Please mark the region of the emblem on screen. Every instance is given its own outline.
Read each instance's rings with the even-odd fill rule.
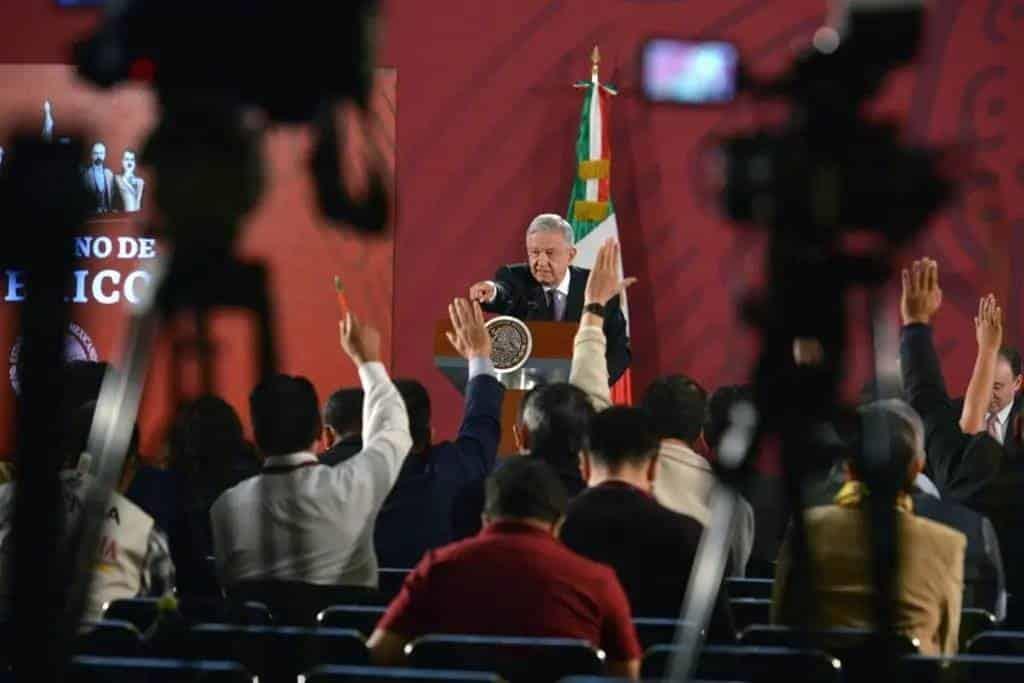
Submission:
[[[95,347],[90,337],[82,327],[72,322],[65,337],[64,358],[66,362],[78,360],[93,361],[98,361],[99,357]],[[15,393],[20,393],[20,383],[18,371],[22,340],[19,336],[12,346],[9,353],[9,377],[11,385]]]
[[[491,358],[496,371],[500,373],[514,372],[522,367],[529,358],[532,351],[532,335],[527,325],[517,318],[506,316],[499,316],[490,320],[485,324],[492,341],[492,349]]]

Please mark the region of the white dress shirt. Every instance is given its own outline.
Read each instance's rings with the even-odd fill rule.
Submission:
[[[1010,402],[1001,410],[995,415],[995,424],[998,434],[997,439],[1000,444],[1004,444],[1008,421],[1008,418],[1013,406],[1013,402]],[[990,412],[986,417],[986,428],[989,420],[992,416]]]
[[[412,444],[404,401],[380,362],[361,364],[358,373],[365,393],[363,408],[363,451],[335,467],[320,465],[315,454],[307,451],[266,458],[263,474],[249,479],[224,492],[210,508],[217,570],[222,585],[228,586],[243,580],[289,580],[320,584],[377,586],[378,565],[372,541],[376,515],[392,487]]]

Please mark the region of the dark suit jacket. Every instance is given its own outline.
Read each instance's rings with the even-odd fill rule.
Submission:
[[[318,457],[321,463],[328,466],[334,466],[342,463],[359,453],[362,449],[362,444],[361,435],[356,435],[344,439],[335,444],[330,448],[321,453]]]
[[[970,435],[964,434],[959,427],[960,412],[947,394],[932,336],[932,328],[927,325],[914,324],[903,327],[901,338],[901,367],[904,390],[908,401],[922,417],[925,425],[927,460],[927,471],[945,499],[956,501],[988,518],[996,530],[1003,556],[1007,588],[1011,594],[1024,593],[1024,546],[1016,537],[1024,524],[1024,463],[986,433]]]
[[[953,501],[940,500],[923,492],[913,495],[913,506],[914,514],[946,525],[963,533],[967,540],[965,555],[963,608],[984,608],[1001,619],[1003,615],[1005,583],[1000,547],[993,526],[988,519],[964,506]]]
[[[426,551],[455,541],[453,518],[455,501],[463,490],[480,484],[494,469],[500,437],[500,412],[505,388],[492,376],[481,375],[471,379],[466,388],[464,418],[455,441],[435,444],[422,453],[410,454],[404,462],[392,491],[385,500],[377,518],[374,538],[379,566],[410,568],[415,566]]]
[[[655,617],[678,618],[704,525],[691,517],[677,513],[659,504],[653,497],[628,484],[612,481],[588,489],[572,500],[560,533],[563,543],[577,553],[613,568],[629,599],[634,617]],[[724,587],[719,594],[709,633],[716,639],[723,636],[729,639],[735,637]]]
[[[482,307],[487,311],[512,316],[524,320],[544,319],[546,308],[543,288],[530,273],[528,264],[503,265],[495,274],[494,281],[497,285],[497,292],[493,302]],[[631,354],[625,321],[618,296],[608,302],[603,328],[607,341],[607,350],[606,354],[610,383],[614,383],[623,373],[630,363]],[[578,322],[582,314],[586,282],[590,271],[570,265],[570,285],[564,315],[564,321]]]

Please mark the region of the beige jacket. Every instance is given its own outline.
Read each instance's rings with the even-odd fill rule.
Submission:
[[[660,449],[658,470],[654,485],[654,495],[659,502],[677,512],[693,517],[706,527],[710,523],[709,498],[711,487],[715,480],[710,465],[706,460],[683,445],[663,442]],[[606,340],[601,326],[581,326],[575,337],[569,382],[587,393],[595,410],[600,411],[612,406],[605,355]],[[754,537],[754,509],[740,496],[730,553],[732,575],[743,576],[750,556]]]
[[[660,503],[677,512],[692,517],[706,527],[712,522],[709,508],[711,490],[716,481],[711,465],[706,459],[681,442],[673,440],[662,440],[659,450],[658,468],[654,484],[654,496]],[[754,510],[746,499],[738,494],[730,545],[731,576],[743,576],[753,548],[755,528]]]
[[[963,570],[966,536],[942,524],[902,511],[898,511],[898,535],[901,541],[899,584],[895,618],[896,631],[920,639],[920,653],[926,655],[951,655],[957,652],[963,587]],[[873,583],[869,561],[869,535],[862,508],[832,505],[812,508],[804,513],[816,592],[817,617],[812,625],[817,628],[871,628],[873,624]],[[802,608],[789,586],[791,561],[788,536],[781,547],[773,590],[772,623],[794,624]]]

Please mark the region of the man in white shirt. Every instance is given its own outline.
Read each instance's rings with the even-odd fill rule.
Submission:
[[[263,381],[249,396],[256,443],[266,456],[262,473],[239,484],[222,494],[212,506],[211,514],[217,570],[222,585],[229,587],[241,581],[296,581],[308,584],[377,587],[378,564],[373,545],[374,521],[412,445],[406,409],[400,395],[380,360],[380,333],[349,315],[341,325],[341,346],[357,367],[365,396],[363,407],[362,452],[333,468],[320,464],[314,451],[322,425],[315,390],[306,378],[278,375]]]
[[[1017,436],[1010,428],[1015,409],[1016,396],[1021,387],[1023,381],[1020,355],[1014,348],[1002,347],[999,352],[996,365],[991,400],[986,418],[986,431],[1001,444],[1007,445],[1007,435]]]

